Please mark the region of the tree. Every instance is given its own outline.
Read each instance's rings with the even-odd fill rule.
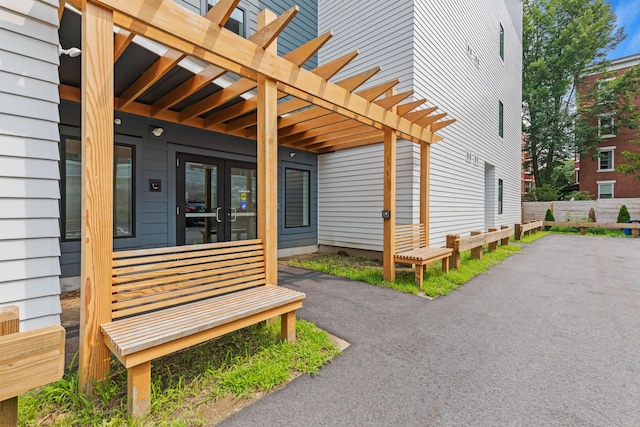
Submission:
[[[630,219],[630,214],[626,206],[622,205],[619,211],[619,213],[616,222],[619,223],[627,223]]]
[[[622,27],[615,31],[615,15],[609,3],[604,0],[524,0],[523,33],[523,131],[528,135],[524,149],[529,155],[537,188],[545,183],[550,184],[554,169],[573,156],[575,144],[582,145],[575,138],[574,127],[576,116],[575,97],[577,88],[587,70],[603,69],[606,54],[625,38]]]

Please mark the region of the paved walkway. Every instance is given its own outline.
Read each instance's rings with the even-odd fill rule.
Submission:
[[[487,426],[590,425],[640,425],[640,239],[621,239],[580,236],[550,235],[524,247],[522,251],[447,296],[431,300],[304,270],[285,267],[280,273],[281,283],[308,294],[299,316],[350,342],[351,346],[314,378],[303,376],[224,421],[223,426],[410,426],[455,425]]]

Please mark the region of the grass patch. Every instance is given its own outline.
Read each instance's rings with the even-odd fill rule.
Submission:
[[[593,227],[588,227],[586,231],[587,235],[597,236],[620,237],[627,237],[631,238],[631,235],[627,235],[620,229],[609,229]],[[580,234],[580,227],[559,226],[555,226],[551,227],[549,231],[555,234]]]
[[[414,281],[414,273],[412,268],[396,269],[396,280],[392,282],[385,281],[382,276],[382,265],[380,261],[360,256],[352,257],[334,254],[319,253],[311,257],[295,257],[287,261],[289,265],[323,272],[329,274],[343,277],[418,295],[419,290]],[[433,297],[447,294],[473,277],[486,271],[506,258],[521,250],[515,245],[500,246],[495,252],[484,251],[482,260],[472,259],[469,251],[461,255],[461,267],[457,270],[450,270],[448,274],[441,272],[441,261],[434,262],[425,273],[423,283],[423,290],[426,295]]]
[[[521,240],[517,241],[517,239],[516,241],[512,235],[510,238],[510,242],[523,243],[530,243],[539,239],[547,235],[552,234],[550,231],[538,231],[538,232],[528,235],[521,236]]]
[[[19,398],[19,424],[25,426],[47,425],[70,426],[99,425],[122,426],[186,426],[203,425],[208,422],[200,416],[199,407],[208,404],[228,395],[242,397],[251,396],[258,392],[267,392],[300,373],[315,374],[339,352],[326,333],[310,323],[301,320],[296,323],[297,341],[292,344],[280,342],[280,324],[279,320],[265,327],[259,326],[250,327],[226,335],[218,339],[158,359],[153,363],[152,376],[152,405],[150,413],[141,420],[129,420],[126,414],[126,371],[118,361],[112,360],[112,377],[99,386],[96,398],[92,400],[78,394],[78,372],[67,372],[60,381],[25,394]]]

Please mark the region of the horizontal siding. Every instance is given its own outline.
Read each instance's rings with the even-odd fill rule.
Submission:
[[[59,195],[58,102],[58,22],[56,1],[27,0],[19,2],[1,0],[2,18],[0,22],[0,133],[0,255],[0,306],[15,305],[19,306],[22,330],[60,323],[60,295]]]
[[[386,81],[399,77],[402,81],[397,90],[414,89],[414,98],[428,98],[427,106],[437,106],[459,121],[439,132],[445,140],[432,146],[430,176],[430,243],[435,246],[444,246],[446,235],[452,233],[465,234],[472,230],[515,223],[520,217],[520,159],[521,27],[513,24],[521,21],[521,6],[513,8],[513,0],[497,0],[464,4],[439,0],[427,1],[421,0],[394,3],[394,18],[389,20],[389,3],[384,1],[342,2],[329,0],[319,3],[319,30],[336,29],[336,40],[321,50],[321,61],[334,58],[358,47],[362,55],[340,76],[349,75],[379,65],[383,68],[374,82]],[[381,250],[382,147],[374,160],[369,147],[320,156],[320,217],[319,240],[321,244]],[[415,145],[410,154],[398,152],[397,197],[398,205],[397,224],[419,222],[419,148]],[[504,65],[498,55],[500,21],[505,29],[506,57]],[[504,139],[498,136],[498,100],[505,104]],[[497,179],[504,181],[503,215],[497,215]],[[347,202],[349,194],[356,194],[370,198],[355,207]],[[353,236],[351,232],[358,219],[372,228],[361,227],[362,236]],[[479,58],[479,68],[469,55],[467,47]],[[467,161],[467,151],[478,157],[477,163]],[[485,174],[485,164],[494,168],[494,175]]]

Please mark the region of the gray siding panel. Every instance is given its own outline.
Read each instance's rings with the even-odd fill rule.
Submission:
[[[385,1],[342,2],[338,0],[322,0],[319,9],[319,32],[334,29],[337,37],[320,52],[321,63],[359,47],[361,55],[338,78],[380,65],[382,70],[371,84],[400,78],[399,91],[414,89],[414,98],[428,98],[427,106],[437,105],[459,121],[439,132],[445,139],[431,147],[431,199],[430,223],[431,245],[444,246],[446,233],[465,234],[472,230],[503,224],[512,224],[519,219],[521,67],[521,25],[522,6],[514,7],[513,0],[495,0],[465,4],[439,0],[404,0],[394,4],[394,19],[389,19],[389,3]],[[381,250],[382,223],[379,218],[382,201],[382,147],[375,153],[369,147],[319,156],[319,244]],[[398,149],[397,200],[396,223],[419,222],[419,147]],[[505,138],[498,137],[498,100],[505,105]],[[504,214],[497,215],[497,179],[504,180]],[[505,29],[506,53],[505,64],[499,59],[499,25],[501,21]],[[493,182],[485,186],[485,162],[496,167]],[[360,226],[357,222],[374,225],[368,232],[361,227],[361,236],[352,232]],[[479,158],[477,163],[465,161],[468,152]],[[492,203],[491,209],[485,209],[486,203]],[[346,212],[357,212],[356,217]]]
[[[21,330],[25,330],[59,323],[60,303],[59,225],[58,114],[57,67],[58,63],[57,2],[36,0],[14,1],[0,0],[3,16],[0,23],[0,123],[0,204],[3,208],[0,215],[0,306],[16,305],[20,308]]]

